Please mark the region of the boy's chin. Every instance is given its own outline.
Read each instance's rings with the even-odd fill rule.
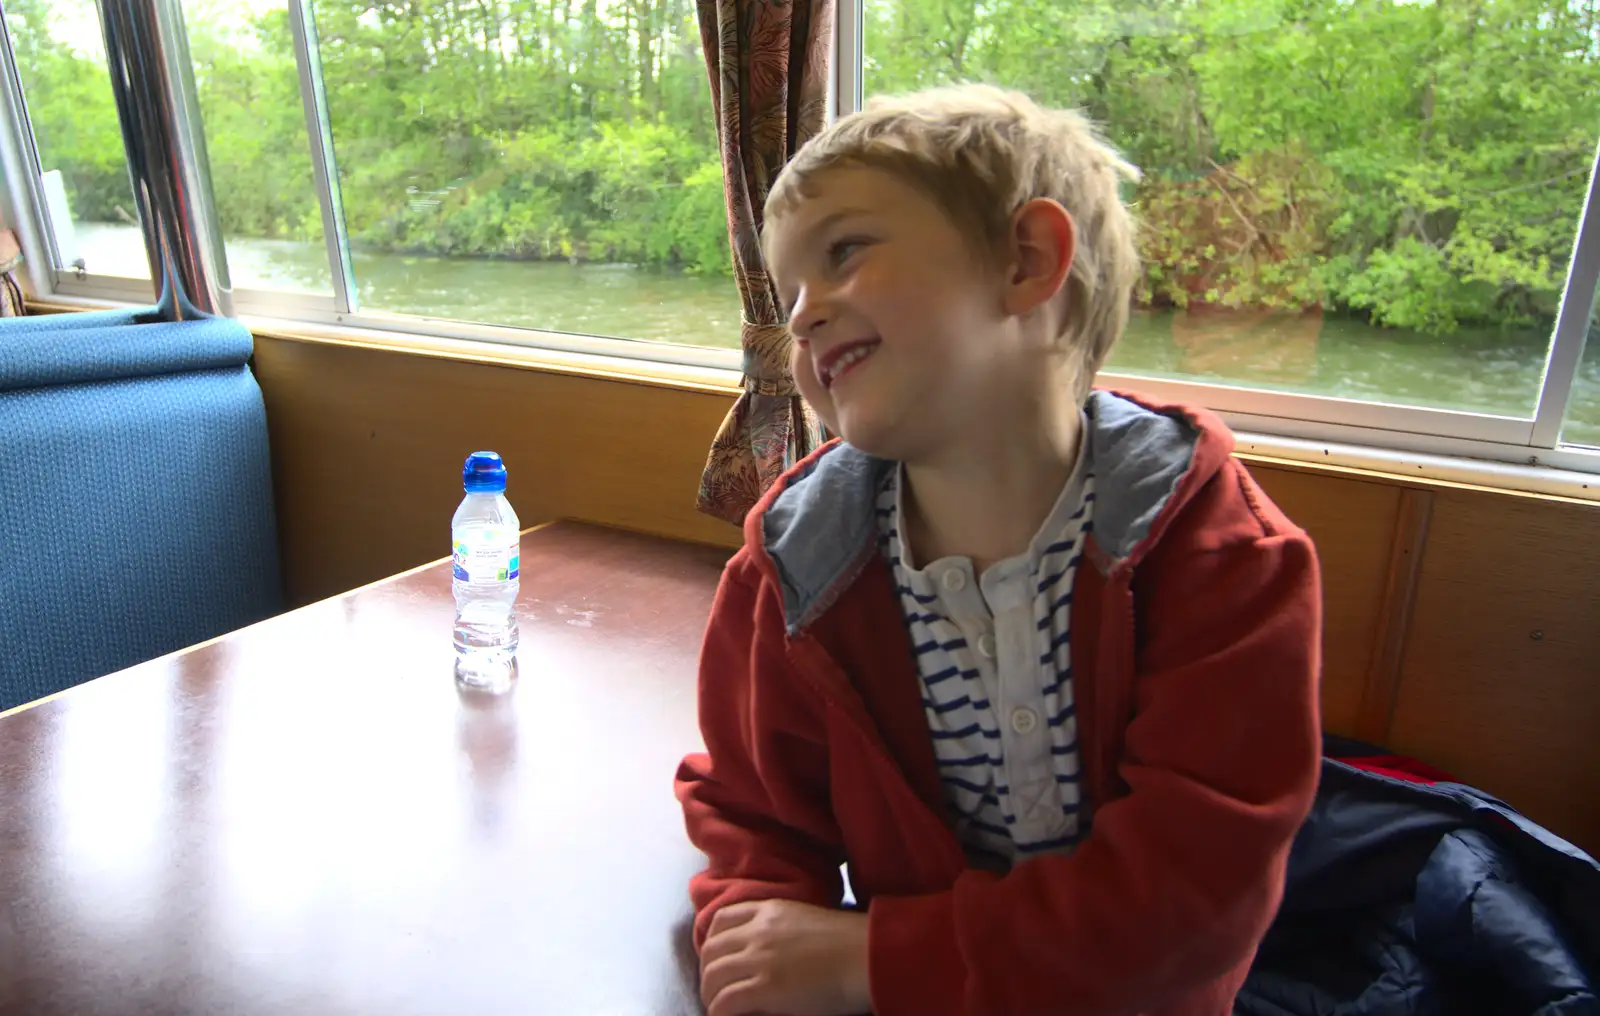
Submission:
[[[858,412],[841,414],[837,421],[829,425],[831,432],[838,435],[847,443],[861,451],[876,458],[894,460],[901,458],[903,440],[899,440],[898,429],[888,421],[876,419],[872,414]]]

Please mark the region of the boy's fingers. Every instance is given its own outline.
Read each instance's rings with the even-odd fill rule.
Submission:
[[[761,1001],[762,990],[758,981],[753,977],[730,984],[722,989],[716,996],[706,1002],[707,1016],[754,1016],[763,1012]]]
[[[741,953],[736,952],[707,962],[701,967],[700,990],[702,1002],[709,1008],[714,1000],[721,992],[732,984],[753,978],[758,972],[750,961]]]
[[[737,943],[727,935],[711,933],[704,942],[700,954],[700,964],[703,971],[718,959],[738,951]]]
[[[749,922],[760,905],[755,902],[744,902],[729,905],[718,910],[713,916],[707,932],[708,939],[716,936],[720,933]]]
[[[701,950],[700,961],[703,969],[719,959],[741,952],[747,944],[748,935],[736,927],[710,932]]]

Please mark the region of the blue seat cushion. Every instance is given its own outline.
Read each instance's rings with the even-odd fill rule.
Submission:
[[[46,332],[155,322],[160,319],[156,307],[143,307],[72,313],[37,314],[0,319],[0,343],[5,342],[8,337],[29,332]]]
[[[0,337],[0,710],[252,623],[282,609],[265,414],[260,392],[247,365],[251,336],[235,322],[221,320],[81,329]]]
[[[245,365],[253,352],[253,338],[245,327],[227,319],[112,325],[66,329],[25,330],[17,333],[0,332],[0,393],[22,389],[39,389],[146,376],[153,376]]]

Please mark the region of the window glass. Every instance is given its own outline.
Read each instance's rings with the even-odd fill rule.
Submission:
[[[699,345],[737,346],[739,306],[730,274],[719,158],[694,7],[690,0],[542,1],[529,0],[323,0],[316,5],[324,84],[361,309]]]
[[[233,287],[331,294],[331,280],[307,142],[285,0],[189,0],[185,12],[217,206]],[[5,8],[39,151],[46,202],[64,267],[81,266],[88,274],[150,278],[143,237],[139,229],[94,0],[12,0]]]
[[[80,269],[91,274],[149,279],[149,269],[132,193],[94,0],[6,0],[5,15],[36,141],[46,203],[63,270]]]
[[[865,0],[864,82],[869,95],[968,79],[1021,88],[1043,102],[1082,107],[1146,175],[1134,192],[1145,265],[1132,324],[1110,361],[1112,370],[1395,403],[1529,417],[1533,412],[1596,141],[1595,109],[1600,109],[1600,7],[1557,0],[1480,0],[1467,4],[1397,0],[1213,0],[1183,5],[1107,0],[1060,4],[1029,0]]]
[[[286,0],[185,0],[184,12],[199,103],[204,124],[216,211],[225,246],[233,288],[331,295],[333,290],[318,196],[315,183]]]
[[[1600,448],[1600,300],[1596,300],[1592,310],[1585,348],[1575,379],[1568,408],[1568,414],[1561,437],[1564,443]]]

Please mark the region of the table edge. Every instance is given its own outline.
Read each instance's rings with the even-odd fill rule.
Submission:
[[[363,592],[378,588],[439,566],[451,560],[450,555],[446,555],[385,577],[279,613],[250,624],[116,671],[112,671],[64,689],[0,712],[0,721],[50,702],[90,683],[134,669],[172,661],[221,642],[236,635],[262,625],[332,602],[336,602]],[[518,533],[520,538],[561,523],[574,523],[578,520],[564,519],[553,519],[525,528]]]

